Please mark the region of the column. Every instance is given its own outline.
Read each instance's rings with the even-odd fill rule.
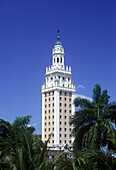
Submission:
[[[55,94],[54,98],[55,100],[54,107],[54,144],[59,144],[59,90],[56,90],[54,96]]]
[[[42,139],[44,142],[44,109],[45,105],[44,101],[45,99],[45,94],[42,93]]]
[[[73,104],[74,102],[75,96],[75,92],[72,92],[72,115],[76,114],[75,113],[75,105]],[[72,142],[74,142],[74,137],[72,137]],[[73,126],[72,127],[73,129]]]

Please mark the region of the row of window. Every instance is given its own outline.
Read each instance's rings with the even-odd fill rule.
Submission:
[[[54,131],[54,128],[50,129],[52,128],[48,128],[48,131],[52,131],[50,130]],[[59,130],[62,131],[62,128],[60,126]],[[67,131],[67,128],[64,128],[64,131]],[[47,128],[45,128],[45,133],[47,130]],[[69,131],[71,131],[71,128],[69,128]]]
[[[64,118],[65,120],[68,116],[64,116]],[[45,116],[45,120],[47,120],[47,116]],[[49,119],[52,117],[48,116],[48,120]],[[53,120],[54,119],[54,115],[52,115]],[[62,117],[62,115],[60,115],[60,120]],[[69,120],[70,118],[71,120],[71,116],[69,116]]]
[[[54,140],[50,141],[49,139],[49,145],[50,143],[54,144]],[[60,145],[62,142],[62,140],[59,140]],[[64,140],[65,145],[67,142],[67,140]],[[70,139],[69,144],[71,144],[71,140]]]
[[[52,109],[52,113],[54,113],[54,109]],[[67,113],[67,110],[64,110],[65,113]],[[46,109],[45,111],[45,115],[47,113]],[[51,113],[50,109],[48,112],[49,113]],[[69,110],[69,113],[71,113],[71,110]],[[61,108],[60,111],[61,112],[62,112]]]
[[[63,94],[66,96],[69,96],[67,95],[72,96],[72,92],[66,92],[68,91],[63,92],[65,91],[60,91],[60,95],[64,95]],[[49,96],[54,95],[54,91],[50,91],[52,92],[45,93],[45,96]],[[60,77],[60,76],[59,75],[59,77]]]
[[[69,98],[69,102],[71,102],[71,98]],[[51,101],[51,98],[49,98],[48,101]],[[65,102],[67,99],[68,98],[64,98]],[[52,97],[53,102],[54,101],[54,97]],[[62,100],[62,97],[60,97],[60,100]],[[47,102],[47,99],[45,99],[45,102]]]
[[[64,91],[66,92],[60,91],[60,95],[62,95],[69,96],[67,95],[72,96],[72,92],[70,92]]]
[[[54,120],[51,124],[51,122],[48,122],[48,125],[52,125],[50,124],[54,125]],[[64,125],[67,125],[67,122],[64,122]],[[60,120],[60,125],[62,125],[62,122]],[[47,122],[45,122],[45,126],[47,126]],[[70,119],[72,118],[70,117],[69,117]],[[68,124],[69,124],[69,123],[68,122]],[[71,125],[71,124],[70,123],[70,125]]]
[[[48,110],[48,113],[51,113],[51,110]],[[54,113],[54,109],[52,109],[52,113]],[[45,110],[45,114],[47,114],[47,110]],[[64,110],[65,113],[67,113],[67,110]],[[70,115],[71,114],[71,110],[69,110]],[[61,108],[60,111],[61,112],[62,112]]]
[[[69,133],[69,139],[70,138],[72,137],[71,133],[70,135]],[[62,137],[63,135],[61,133],[59,136],[60,137]],[[67,137],[68,135],[66,134],[64,134],[64,136],[65,137]],[[45,139],[47,137],[46,133],[45,135]],[[54,134],[51,135],[54,137]],[[50,138],[50,133],[49,136]]]
[[[51,98],[54,102],[54,97],[50,98],[49,97],[48,101],[51,101]],[[45,97],[45,102],[47,102],[47,99]]]
[[[65,107],[68,105],[65,103],[64,106]],[[47,108],[47,103],[46,105],[45,103],[45,108]],[[69,104],[70,109],[71,108],[71,104]],[[52,103],[52,107],[53,105],[54,107],[54,103]],[[62,103],[60,103],[60,106],[62,106]],[[50,107],[51,105],[50,103],[48,106]],[[60,108],[60,110],[61,110],[61,109]]]

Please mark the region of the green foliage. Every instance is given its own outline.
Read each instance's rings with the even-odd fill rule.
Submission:
[[[33,127],[29,127],[28,125],[30,121],[31,116],[27,116],[23,117],[19,117],[11,124],[8,122],[3,121],[5,120],[0,120],[0,169],[6,169],[26,170],[47,169],[52,169],[52,163],[48,158],[47,148],[47,144],[49,140],[44,144],[41,139],[33,135],[34,128]]]
[[[99,84],[96,84],[93,89],[93,100],[91,101],[86,99],[80,98],[76,98],[74,101],[75,106],[80,107],[80,108],[75,114],[72,120],[73,127],[73,135],[75,136],[75,140],[74,142],[77,148],[82,150],[89,147],[89,145],[93,144],[97,146],[95,147],[101,148],[99,147],[108,145],[109,149],[111,146],[111,142],[108,141],[107,138],[113,138],[115,133],[114,129],[111,123],[111,121],[115,121],[116,119],[115,120],[114,110],[116,110],[116,105],[114,106],[111,104],[109,104],[109,100],[110,96],[107,94],[107,90],[105,90],[101,91],[101,88]],[[113,106],[113,110],[112,108]]]

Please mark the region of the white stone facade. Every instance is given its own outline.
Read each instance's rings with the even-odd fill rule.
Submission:
[[[49,136],[51,133],[53,134],[50,141],[49,146],[68,144],[70,145],[72,144],[71,129],[72,128],[69,122],[69,121],[71,117],[75,112],[75,108],[73,102],[73,101],[75,97],[75,84],[71,82],[71,67],[65,66],[64,63],[64,54],[65,56],[64,49],[60,41],[59,33],[58,32],[57,41],[53,49],[52,54],[53,58],[52,59],[52,66],[50,67],[46,67],[46,71],[45,78],[46,82],[42,85],[42,139],[43,141],[47,140]]]

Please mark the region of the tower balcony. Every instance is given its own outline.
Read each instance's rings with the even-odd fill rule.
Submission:
[[[71,74],[71,67],[69,66],[70,67],[66,66],[66,67],[63,65],[53,65],[50,67],[46,67],[46,75],[49,74],[53,73],[54,72],[61,72],[67,74]]]
[[[61,86],[56,80],[55,85],[48,86],[48,85],[44,83],[42,86],[42,92],[50,90],[60,89],[65,90],[71,91],[75,91],[75,85],[76,84],[72,83],[67,87],[65,86]]]

